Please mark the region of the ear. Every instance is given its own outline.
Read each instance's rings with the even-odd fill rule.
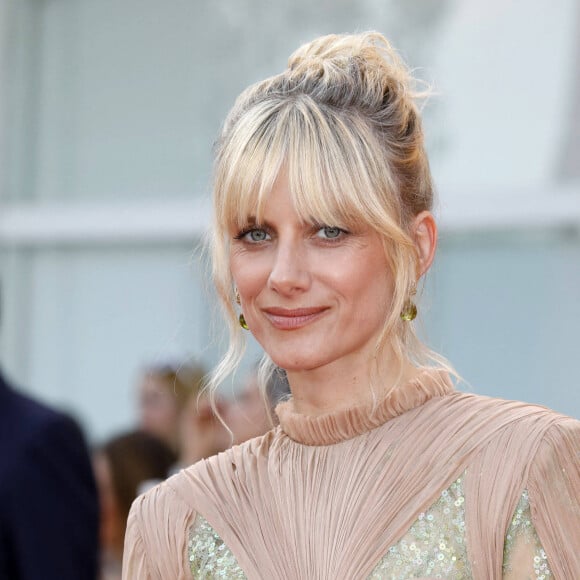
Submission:
[[[413,221],[411,232],[416,248],[418,261],[417,262],[417,279],[425,274],[432,264],[436,252],[438,234],[437,227],[434,217],[430,211],[423,211],[417,215]]]

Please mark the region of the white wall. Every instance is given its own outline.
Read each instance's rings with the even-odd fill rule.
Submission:
[[[298,44],[322,33],[373,28],[385,32],[436,91],[424,114],[434,173],[441,196],[442,247],[424,299],[427,333],[434,345],[451,358],[476,391],[541,402],[580,417],[580,402],[574,392],[580,286],[580,186],[559,181],[557,171],[575,88],[579,4],[573,0],[464,1],[380,0],[241,4],[236,0],[215,2],[132,0],[0,0],[0,50],[4,56],[0,82],[0,104],[6,115],[0,138],[7,146],[0,154],[0,272],[4,311],[0,336],[0,359],[11,376],[35,394],[78,413],[95,439],[131,423],[134,415],[133,387],[140,364],[175,356],[195,356],[211,366],[224,346],[211,340],[212,295],[203,289],[209,275],[191,255],[206,222],[213,139],[236,94],[249,83],[281,69]]]

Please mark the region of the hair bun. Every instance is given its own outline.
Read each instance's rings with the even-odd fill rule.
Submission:
[[[292,73],[309,77],[327,77],[330,83],[350,77],[352,81],[366,85],[367,90],[374,88],[396,90],[416,96],[414,89],[415,82],[408,68],[388,41],[382,34],[372,31],[354,35],[342,35],[332,34],[318,38],[311,42],[302,46],[291,55],[287,66]]]

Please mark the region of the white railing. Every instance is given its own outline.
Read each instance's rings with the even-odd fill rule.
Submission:
[[[140,203],[77,204],[8,205],[0,206],[0,243],[12,246],[72,245],[92,245],[118,243],[165,243],[188,242],[198,239],[211,223],[211,211],[208,199],[189,201],[171,201]],[[546,191],[497,192],[478,195],[471,190],[469,194],[461,195],[457,192],[446,191],[438,211],[441,230],[447,234],[528,229],[568,229],[580,231],[580,183],[576,183]]]

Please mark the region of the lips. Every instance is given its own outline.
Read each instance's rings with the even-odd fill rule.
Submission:
[[[303,327],[319,319],[328,309],[328,307],[316,307],[292,309],[288,309],[276,307],[263,309],[263,312],[274,327],[281,330],[295,330]]]

